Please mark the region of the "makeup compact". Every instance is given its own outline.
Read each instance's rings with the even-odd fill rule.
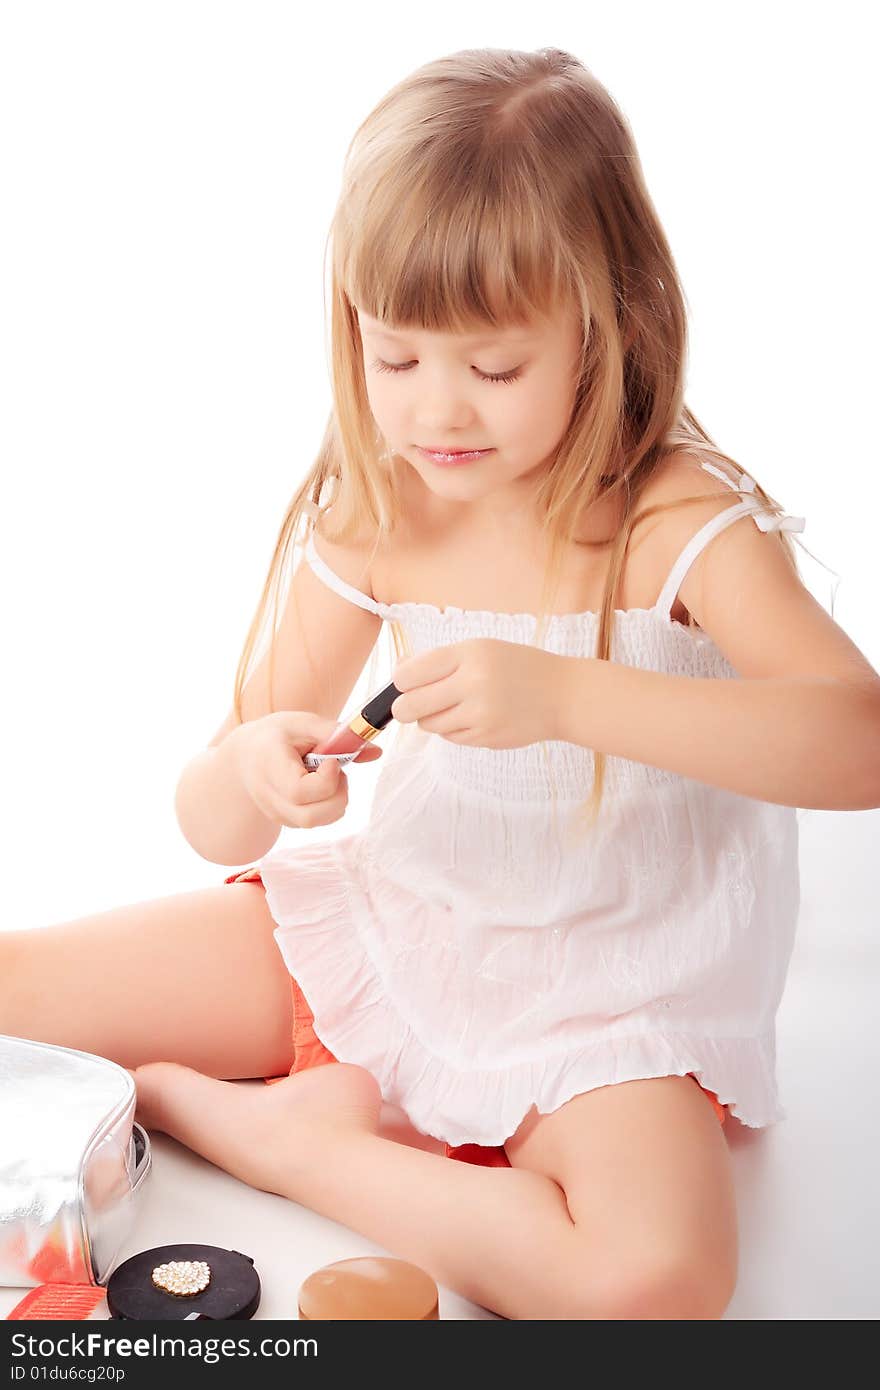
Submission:
[[[396,698],[403,693],[391,682],[364,705],[361,711],[351,721],[339,723],[331,735],[302,757],[302,762],[308,770],[316,770],[326,758],[335,757],[340,764],[353,760],[378,734],[392,719],[391,708]]]
[[[240,1252],[210,1245],[185,1243],[164,1245],[143,1251],[121,1264],[111,1276],[106,1289],[108,1310],[112,1318],[123,1320],[215,1320],[252,1318],[260,1305],[261,1287],[252,1259]]]
[[[393,1257],[356,1257],[327,1265],[315,1271],[301,1285],[298,1296],[299,1320],[439,1320],[438,1286],[430,1275],[414,1264]]]

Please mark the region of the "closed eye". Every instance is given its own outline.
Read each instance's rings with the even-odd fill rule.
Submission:
[[[487,374],[474,367],[473,369],[481,380],[489,382],[496,382],[509,383],[517,380],[521,374],[521,366],[504,373]],[[379,359],[375,359],[372,365],[375,370],[382,372],[404,372],[410,370],[416,363],[394,364],[387,363]]]

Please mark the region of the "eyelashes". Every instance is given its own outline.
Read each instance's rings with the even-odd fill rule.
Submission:
[[[480,380],[487,382],[500,383],[510,383],[516,381],[521,376],[521,368],[513,369],[509,372],[493,374],[486,374],[474,368]],[[399,365],[387,363],[377,358],[372,364],[373,368],[378,371],[396,373],[410,371],[413,364],[405,364]]]

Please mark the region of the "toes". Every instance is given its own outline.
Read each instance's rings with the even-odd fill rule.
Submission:
[[[216,1079],[177,1063],[159,1062],[137,1068],[135,1078],[138,1091],[138,1117],[143,1109],[146,1128],[159,1129],[214,1164],[251,1185],[278,1192],[274,1172],[264,1173],[257,1162],[257,1155],[263,1146],[255,1141],[261,1136],[269,1116],[266,1105],[271,1088],[264,1087],[255,1093],[234,1082]]]
[[[231,1083],[219,1081],[179,1064],[167,1062],[148,1063],[136,1069],[135,1076],[137,1095],[136,1109],[139,1116],[143,1113],[147,1127],[159,1129],[194,1148],[191,1141],[197,1134],[202,1117],[212,1104],[223,1103],[224,1092],[232,1088]]]
[[[161,1130],[232,1175],[263,1190],[290,1196],[296,1172],[313,1164],[324,1143],[337,1142],[342,1135],[358,1131],[378,1133],[382,1103],[381,1091],[373,1075],[358,1066],[340,1063],[314,1068],[255,1089],[234,1081],[219,1080],[174,1062],[155,1062],[136,1068],[137,1115],[146,1128]]]
[[[166,1130],[163,1112],[163,1104],[168,1088],[174,1085],[173,1073],[176,1063],[147,1063],[131,1071],[136,1088],[136,1106],[135,1117],[147,1129],[173,1133],[170,1129]]]

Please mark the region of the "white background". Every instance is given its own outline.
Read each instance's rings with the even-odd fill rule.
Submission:
[[[810,8],[741,6],[733,19],[695,3],[611,13],[597,5],[539,20],[489,5],[474,25],[444,6],[423,35],[409,5],[350,15],[344,44],[328,22],[304,29],[293,4],[40,4],[5,8],[0,31],[2,358],[2,517],[4,850],[7,867],[2,928],[37,924],[220,880],[181,837],[172,809],[180,769],[212,736],[231,706],[234,671],[289,497],[315,456],[331,401],[322,284],[324,242],[352,132],[391,83],[426,60],[463,46],[568,47],[600,77],[631,122],[651,192],[672,245],[692,314],[686,400],[712,436],[808,526],[799,538],[840,579],[834,615],[876,668],[880,666],[876,552],[878,450],[874,431],[877,220],[873,176],[877,109],[870,52],[856,6],[836,7],[834,23]],[[349,770],[349,815],[323,834],[350,833],[365,813],[378,765]],[[829,612],[834,576],[799,549],[805,581]],[[392,670],[388,633],[378,674]],[[284,830],[291,842],[315,832]]]
[[[186,761],[208,741],[230,708],[234,671],[289,497],[314,458],[331,401],[321,268],[346,145],[382,93],[421,63],[461,47],[568,48],[599,76],[631,122],[646,176],[684,283],[692,323],[686,400],[713,438],[806,525],[802,542],[841,579],[833,616],[878,669],[876,327],[878,321],[875,60],[863,6],[581,4],[334,7],[315,15],[292,3],[91,3],[6,5],[0,13],[0,449],[3,483],[0,589],[3,606],[3,930],[30,927],[221,881],[227,870],[201,860],[181,837],[172,809],[176,781]],[[880,811],[801,814],[806,895],[836,908],[806,911],[796,961],[847,958],[876,974],[874,854]],[[347,834],[361,826],[380,765],[349,769],[350,805],[346,821],[316,833]],[[834,575],[798,550],[808,587],[830,612]],[[876,1024],[862,1017],[849,1066],[877,1047]],[[819,992],[807,1012],[821,1019],[827,1002]],[[391,673],[390,636],[378,671]],[[285,830],[291,844],[317,832]],[[834,1004],[850,1015],[838,982]]]

